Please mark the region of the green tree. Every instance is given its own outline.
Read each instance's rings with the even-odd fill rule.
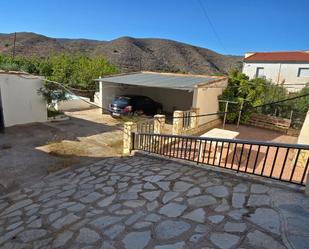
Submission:
[[[95,82],[92,80],[101,76],[108,75],[117,73],[118,69],[114,66],[109,63],[105,58],[99,57],[90,58],[85,56],[77,56],[74,60],[73,68],[73,72],[71,78],[71,86],[81,89],[95,90]]]
[[[219,100],[225,100],[234,101],[239,104],[231,104],[228,111],[232,113],[227,114],[227,121],[231,123],[235,123],[238,118],[238,112],[242,103],[243,103],[243,112],[241,116],[241,121],[246,121],[250,116],[252,112],[263,111],[262,109],[260,110],[253,109],[252,107],[260,105],[283,98],[287,96],[287,92],[285,88],[273,84],[265,79],[261,78],[257,78],[250,80],[246,75],[242,73],[237,70],[232,70],[229,74],[228,84],[221,95],[219,96]],[[224,112],[225,108],[225,103],[219,104],[220,112]],[[264,111],[269,111],[265,106]]]
[[[60,54],[45,58],[32,57],[30,58],[20,56],[13,58],[10,56],[0,55],[0,69],[8,71],[24,71],[32,74],[44,76],[48,79],[61,83],[68,87],[72,87],[77,89],[94,91],[96,86],[95,85],[94,79],[103,76],[117,73],[119,71],[115,66],[110,63],[103,57],[89,57],[84,55]],[[66,91],[58,85],[47,81],[44,86],[40,91],[40,92],[46,99],[48,103],[52,103],[52,99],[60,100],[64,100]]]
[[[117,73],[119,72],[118,68],[110,63],[104,57],[89,57],[85,55],[59,54],[61,55],[56,55],[46,58],[33,57],[29,58],[19,56],[14,58],[10,56],[0,55],[0,69],[5,70],[24,71],[32,74],[44,76],[49,79],[53,80],[78,89],[91,90],[95,90],[95,83],[93,79],[103,76]]]
[[[294,103],[295,108],[298,112],[303,113],[307,113],[309,110],[309,96],[305,96],[307,97],[300,98],[295,100]],[[309,86],[307,86],[301,90],[298,94],[299,95],[305,95],[309,94]]]

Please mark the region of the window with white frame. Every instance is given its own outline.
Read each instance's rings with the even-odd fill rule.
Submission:
[[[309,77],[309,68],[299,68],[298,71],[298,75],[296,76],[301,77]]]
[[[264,69],[264,67],[257,67],[256,72],[256,78],[265,78]]]

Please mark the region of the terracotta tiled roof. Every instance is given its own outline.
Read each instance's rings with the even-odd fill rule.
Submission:
[[[305,51],[296,51],[294,52],[260,52],[254,53],[251,55],[245,58],[244,59],[245,62],[309,62],[309,51],[303,52]]]

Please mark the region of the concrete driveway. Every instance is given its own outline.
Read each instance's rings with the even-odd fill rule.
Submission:
[[[73,166],[77,167],[83,165],[95,162],[105,157],[116,156],[120,155],[122,143],[122,122],[114,119],[107,115],[102,115],[100,109],[93,109],[89,110],[72,112],[65,113],[70,117],[70,120],[58,122],[53,122],[18,126],[7,128],[5,134],[0,134],[0,192],[15,189],[22,185],[36,181],[50,173],[65,168]]]

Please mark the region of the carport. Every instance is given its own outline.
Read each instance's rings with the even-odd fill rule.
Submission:
[[[147,72],[143,71],[141,72],[118,75],[96,79],[99,84],[100,91],[99,95],[101,99],[99,100],[102,104],[103,109],[108,107],[108,106],[116,96],[130,94],[147,96],[162,104],[164,112],[171,113],[175,110],[188,110],[192,108],[199,108],[203,111],[202,105],[214,107],[217,111],[217,95],[222,93],[222,88],[217,88],[216,93],[211,95],[210,102],[202,89],[202,88],[206,88],[214,83],[222,82],[226,84],[226,77],[219,77],[204,75],[195,75],[183,74],[167,73]]]

